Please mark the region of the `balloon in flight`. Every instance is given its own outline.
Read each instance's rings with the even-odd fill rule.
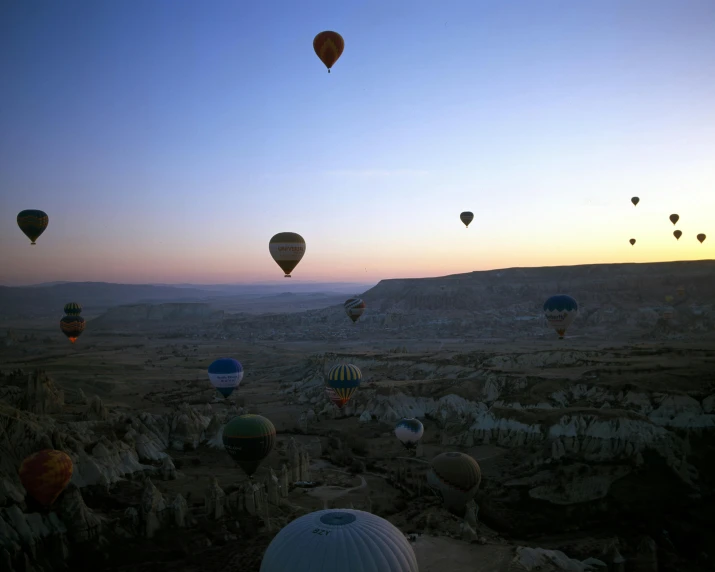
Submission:
[[[325,390],[326,395],[330,401],[340,409],[344,407],[345,403],[342,398],[338,395],[334,389],[330,387],[326,387]]]
[[[682,235],[682,231],[678,230],[675,230],[673,233],[674,237],[678,240]]]
[[[358,297],[354,297],[347,300],[344,304],[345,311],[347,315],[355,324],[359,318],[360,318],[366,309],[366,305],[364,301]]]
[[[33,209],[28,209],[20,212],[17,216],[17,223],[22,232],[31,240],[31,245],[35,245],[37,240],[47,228],[49,220],[48,216],[44,211]]]
[[[65,304],[64,309],[66,315],[60,320],[60,328],[62,332],[69,339],[71,343],[75,343],[78,338],[83,332],[85,330],[86,324],[85,319],[80,316],[82,309],[81,305],[75,302]]]
[[[342,54],[344,49],[344,40],[339,33],[332,31],[323,31],[315,36],[313,43],[315,53],[327,68],[329,73],[331,69],[335,64]]]
[[[676,289],[676,291],[677,295],[682,297],[683,296],[685,295],[686,290],[684,286],[678,286]]]
[[[261,564],[260,572],[358,572],[418,572],[418,564],[414,551],[403,533],[388,521],[371,513],[353,509],[327,509],[310,513],[295,519],[278,532],[265,551]]]
[[[556,295],[549,298],[544,304],[543,309],[549,325],[555,329],[558,334],[560,339],[563,339],[566,331],[575,318],[578,312],[578,305],[575,299],[567,295]]]
[[[235,389],[237,389],[243,379],[244,371],[241,363],[232,358],[220,358],[211,363],[208,369],[208,376],[211,383],[225,398],[229,397]]]
[[[668,217],[674,226],[678,221],[679,219],[679,215],[677,214],[672,214]]]
[[[467,211],[460,213],[460,219],[467,228],[471,222],[472,222],[474,218],[474,214],[471,212]]]
[[[262,462],[270,453],[275,443],[276,431],[271,421],[261,415],[248,414],[235,417],[224,426],[222,441],[227,452],[250,478],[254,474]]]
[[[306,249],[306,244],[303,238],[299,234],[291,232],[283,232],[275,235],[270,239],[269,246],[270,254],[284,272],[286,278],[290,278],[292,272],[304,256]]]
[[[360,384],[362,379],[362,374],[360,370],[357,366],[350,364],[344,365],[337,365],[331,368],[328,374],[328,386],[336,392],[343,405],[347,403],[356,391]]]
[[[639,197],[632,197],[631,200],[632,204],[636,207],[640,200]]]
[[[667,295],[665,296],[665,300],[667,303],[671,303],[674,299],[675,298],[671,295]]]
[[[73,472],[73,464],[71,458],[64,452],[52,449],[44,449],[33,454],[24,459],[19,470],[20,481],[27,492],[42,506],[49,508],[70,482]]]
[[[701,233],[696,236],[697,240],[702,244],[706,238],[706,235],[702,233]]]
[[[410,449],[415,449],[424,433],[424,426],[417,418],[402,418],[397,424],[395,428],[395,435],[405,448]]]
[[[636,241],[637,240],[633,238],[632,237],[629,241],[632,246],[635,245]]]
[[[481,481],[481,471],[479,465],[475,459],[468,455],[460,452],[445,452],[435,457],[431,463],[431,468],[427,474],[427,480],[429,487],[440,495],[447,509],[463,514],[467,502],[475,496]]]

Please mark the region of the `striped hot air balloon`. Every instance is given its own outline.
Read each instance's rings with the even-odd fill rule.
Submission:
[[[24,488],[38,503],[45,507],[50,507],[70,482],[73,472],[73,464],[71,458],[64,452],[52,449],[45,449],[26,457],[19,468],[19,477]]]
[[[254,474],[262,462],[271,452],[275,443],[276,431],[271,421],[261,415],[248,414],[235,417],[224,426],[222,441],[227,452],[250,478]]]
[[[555,329],[558,334],[560,339],[563,339],[566,331],[575,318],[578,312],[578,305],[575,299],[566,295],[556,295],[549,298],[544,304],[543,309],[549,325]]]
[[[360,370],[357,366],[350,364],[344,365],[337,365],[331,368],[328,374],[328,386],[334,390],[344,405],[349,401],[361,383],[362,378],[362,374]]]
[[[66,315],[60,320],[60,329],[70,341],[72,343],[76,343],[75,342],[85,329],[86,325],[85,319],[81,317],[82,307],[79,303],[71,302],[64,305],[64,310]]]
[[[348,316],[354,324],[361,317],[364,312],[366,308],[365,302],[361,299],[357,297],[354,297],[347,300],[344,304],[345,311]]]
[[[345,403],[339,396],[334,389],[330,387],[326,387],[325,390],[326,395],[330,401],[340,409],[344,407]]]
[[[49,221],[48,215],[44,211],[33,209],[28,209],[20,212],[17,216],[17,223],[22,232],[31,240],[31,245],[35,245],[37,240],[47,228]]]
[[[71,302],[64,305],[64,313],[67,315],[77,315],[81,314],[82,310],[82,306],[78,303],[74,302]]]

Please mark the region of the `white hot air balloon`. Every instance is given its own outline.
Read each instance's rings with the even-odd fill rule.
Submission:
[[[424,432],[424,426],[417,418],[410,418],[408,419],[401,419],[397,424],[395,428],[395,434],[406,449],[415,449]]]
[[[374,572],[418,572],[418,565],[413,549],[403,533],[388,521],[371,513],[353,509],[332,509],[313,512],[296,519],[279,531],[267,548],[260,567],[260,572]]]

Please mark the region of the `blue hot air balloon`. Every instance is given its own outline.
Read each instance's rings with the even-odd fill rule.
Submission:
[[[578,312],[578,304],[575,299],[567,295],[556,295],[549,298],[544,304],[543,309],[549,325],[555,329],[558,334],[560,339],[563,339],[566,331],[575,318]]]
[[[388,521],[371,513],[352,509],[332,509],[313,512],[293,520],[276,535],[267,548],[259,572],[341,572],[418,572],[418,564],[414,551],[403,533]]]
[[[242,380],[244,373],[241,363],[234,359],[230,358],[220,358],[212,363],[208,369],[208,373],[209,379],[213,386],[225,397],[229,397],[232,393],[239,385]]]
[[[424,432],[423,424],[416,418],[400,419],[395,428],[395,435],[401,442],[405,448],[412,449],[416,447]]]

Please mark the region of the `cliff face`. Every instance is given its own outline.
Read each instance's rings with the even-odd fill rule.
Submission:
[[[91,328],[96,330],[109,329],[120,326],[130,326],[141,329],[148,324],[157,325],[165,323],[200,322],[217,322],[222,320],[224,316],[224,311],[214,309],[210,304],[202,303],[168,303],[156,305],[143,304],[113,307],[102,315],[90,322]]]

